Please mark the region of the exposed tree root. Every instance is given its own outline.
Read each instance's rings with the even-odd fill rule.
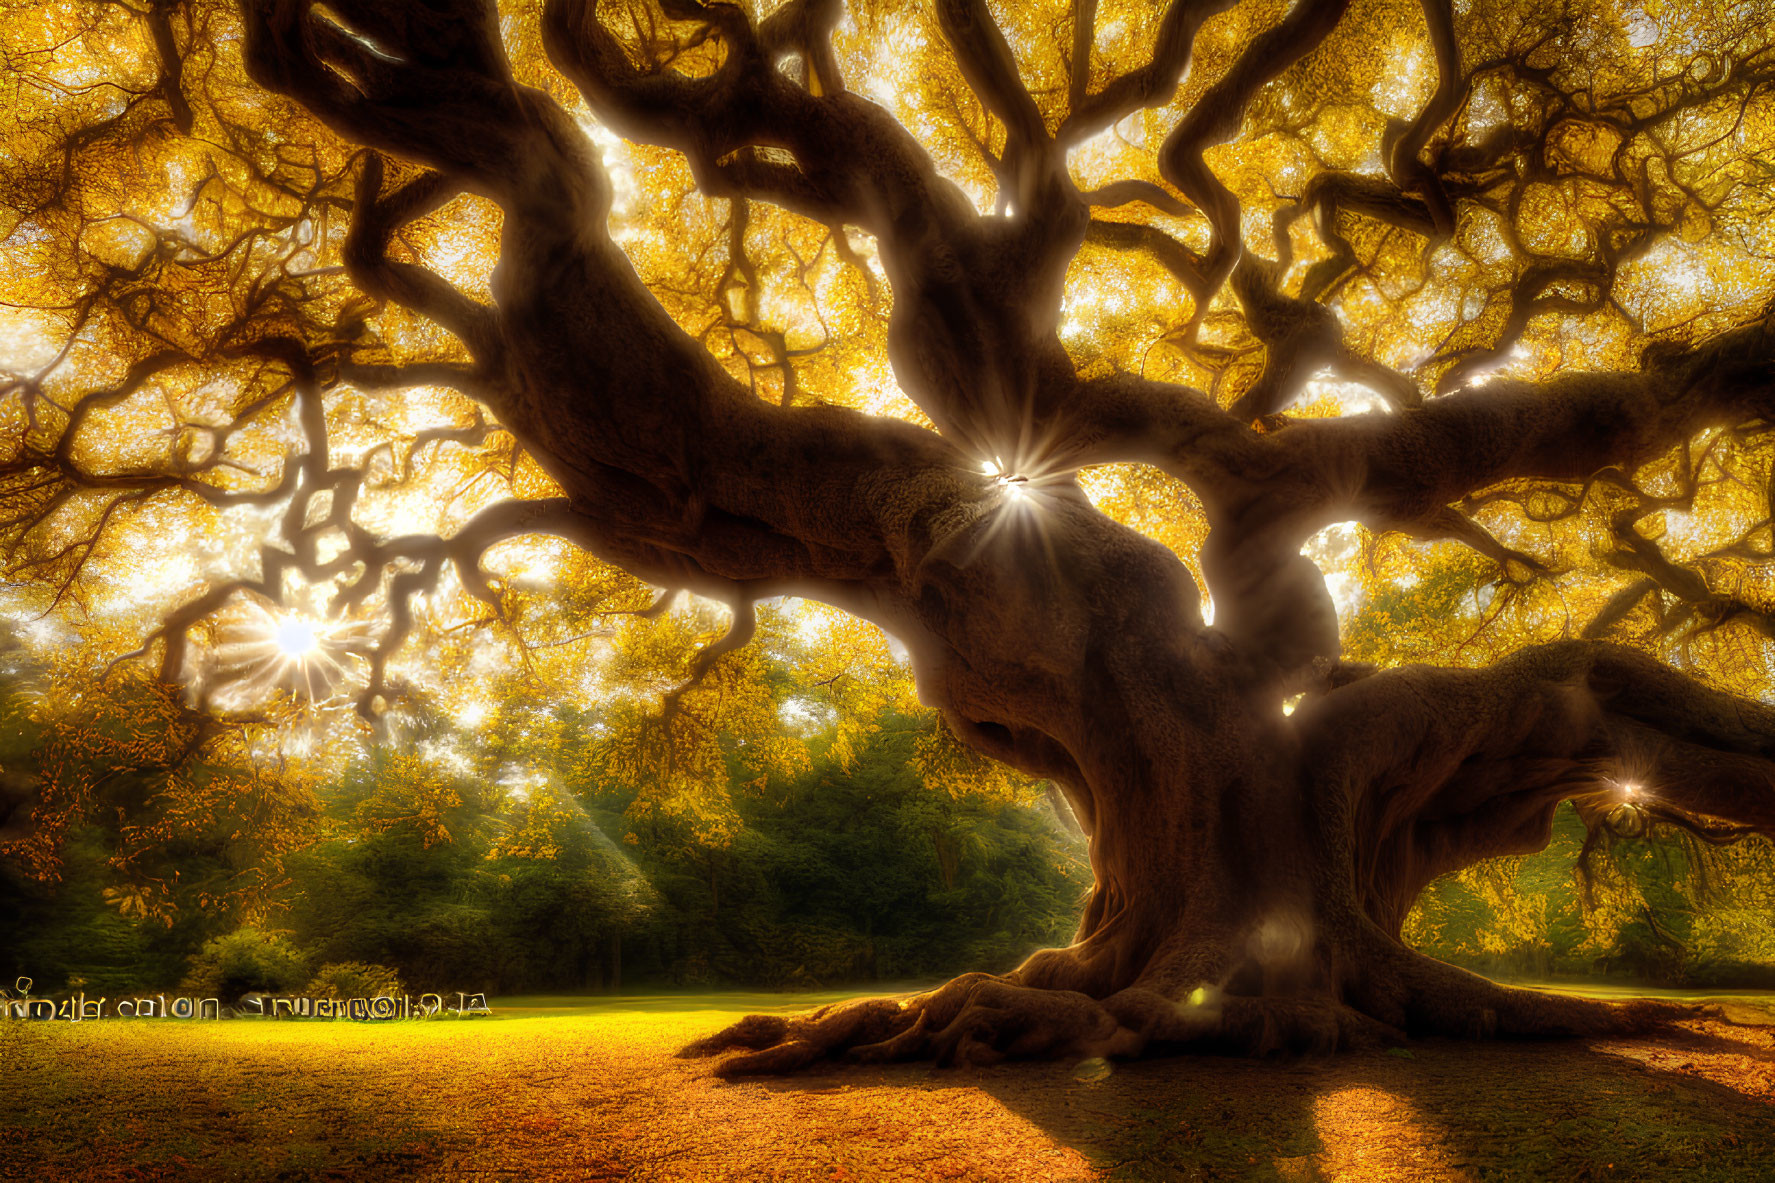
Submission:
[[[714,1068],[721,1078],[791,1073],[821,1061],[842,1059],[855,1063],[934,1061],[938,1066],[987,1065],[1010,1059],[1120,1058],[1183,1052],[1244,1055],[1319,1054],[1403,1044],[1409,1036],[1537,1038],[1638,1034],[1688,1018],[1717,1016],[1717,1010],[1645,1000],[1609,1003],[1504,986],[1400,948],[1385,979],[1372,980],[1345,998],[1227,996],[1213,986],[1201,986],[1180,1000],[1135,985],[1098,1001],[1080,992],[1025,987],[1013,975],[966,974],[931,991],[902,999],[876,998],[831,1005],[804,1016],[753,1015],[684,1049],[682,1056],[729,1055]]]
[[[1397,975],[1380,978],[1386,987],[1358,998],[1363,1011],[1382,1016],[1410,1034],[1459,1038],[1551,1038],[1641,1034],[1669,1026],[1683,1019],[1719,1016],[1716,1009],[1646,999],[1608,1002],[1503,985],[1396,945],[1390,955],[1376,960]]]

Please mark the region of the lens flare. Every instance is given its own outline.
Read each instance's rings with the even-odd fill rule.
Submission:
[[[1068,489],[1076,490],[1072,483],[1073,471],[1034,460],[1021,459],[1016,453],[1008,464],[1001,453],[982,459],[978,469],[984,477],[983,516],[958,564],[969,567],[989,546],[1008,545],[1031,547],[1034,559],[1056,569],[1059,565],[1050,519],[1064,507]]]
[[[370,643],[369,626],[360,622],[324,620],[255,599],[239,599],[217,614],[202,676],[203,688],[209,700],[226,709],[240,709],[259,704],[282,692],[309,704],[321,704],[336,696],[348,678],[354,654],[364,652]]]
[[[275,639],[279,650],[285,655],[299,658],[307,656],[319,648],[319,637],[312,623],[299,618],[288,618],[278,624]]]
[[[1101,1057],[1093,1057],[1081,1061],[1076,1067],[1073,1074],[1075,1080],[1088,1084],[1095,1084],[1107,1080],[1113,1073],[1113,1067],[1108,1059]]]

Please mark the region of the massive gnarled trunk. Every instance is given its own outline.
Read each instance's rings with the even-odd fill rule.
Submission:
[[[1173,0],[1149,63],[1094,92],[1087,85],[1091,4],[1083,4],[1070,116],[1049,130],[983,0],[937,0],[938,19],[968,82],[1005,129],[1000,212],[981,216],[883,109],[846,92],[827,41],[837,2],[793,0],[756,27],[739,8],[671,0],[667,13],[714,29],[725,56],[707,77],[638,69],[587,0],[549,0],[543,29],[550,56],[600,118],[627,137],[682,149],[708,194],[767,202],[876,236],[894,297],[889,346],[897,378],[936,431],[829,407],[771,406],[743,387],[665,315],[606,232],[610,186],[581,128],[549,97],[512,81],[491,0],[246,0],[248,66],[261,84],[295,98],[345,136],[427,170],[391,188],[379,157],[363,168],[347,261],[360,287],[426,314],[463,339],[476,364],[461,376],[565,490],[562,502],[493,511],[432,559],[532,528],[566,534],[645,578],[734,603],[738,643],[756,598],[788,591],[824,599],[883,625],[910,646],[922,695],[980,750],[1061,785],[1090,837],[1096,884],[1074,945],[1037,954],[1009,976],[972,975],[915,1000],[860,1003],[800,1020],[750,1019],[702,1049],[746,1048],[723,1071],[781,1070],[846,1050],[867,1057],[1130,1053],[1148,1046],[1329,1046],[1406,1031],[1539,1033],[1629,1027],[1656,1014],[1508,990],[1415,954],[1398,941],[1405,912],[1430,879],[1486,857],[1540,848],[1561,800],[1608,801],[1619,759],[1659,779],[1671,814],[1775,830],[1775,714],[1597,639],[1533,648],[1487,670],[1371,669],[1341,663],[1334,607],[1302,541],[1340,519],[1510,553],[1451,505],[1506,480],[1576,481],[1650,461],[1704,428],[1769,417],[1772,326],[1760,320],[1692,348],[1663,350],[1637,371],[1448,387],[1426,400],[1411,379],[1357,355],[1318,298],[1350,255],[1336,228],[1340,212],[1376,218],[1434,243],[1517,145],[1491,142],[1424,153],[1464,88],[1448,4],[1424,4],[1441,80],[1431,103],[1393,139],[1387,177],[1324,173],[1278,223],[1279,263],[1257,257],[1241,242],[1241,208],[1202,155],[1235,134],[1250,98],[1328,36],[1346,5],[1305,0],[1247,48],[1171,133],[1158,158],[1171,189],[1140,180],[1081,195],[1064,167],[1067,147],[1173,92],[1198,26],[1227,3]],[[1228,411],[1200,392],[1127,375],[1080,378],[1057,335],[1063,273],[1089,235],[1155,247],[1196,299],[1193,324],[1226,285],[1266,350],[1264,375]],[[1194,579],[1173,554],[1094,511],[1071,476],[1082,464],[1146,461],[1190,483],[1212,523],[1201,571],[1217,610],[1207,625]],[[465,189],[494,199],[506,214],[492,307],[386,252],[391,234]],[[1395,413],[1283,424],[1270,417],[1324,365],[1349,371],[1387,395]],[[1214,231],[1206,253],[1091,220],[1090,207],[1131,201],[1203,213]],[[1287,292],[1288,221],[1317,212],[1334,255]],[[1517,292],[1522,319],[1576,276],[1578,264],[1526,276]],[[799,58],[801,82],[776,63]]]

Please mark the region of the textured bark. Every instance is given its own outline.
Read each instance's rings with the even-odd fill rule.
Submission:
[[[1063,147],[1126,113],[1170,98],[1200,22],[1226,5],[1173,0],[1150,63],[1093,94],[1086,82],[1090,37],[1075,37],[1073,115],[1051,136],[982,0],[942,0],[938,20],[972,88],[1005,126],[1005,217],[980,216],[883,110],[846,92],[825,38],[838,5],[795,0],[755,30],[737,8],[673,0],[667,14],[704,22],[724,44],[723,65],[705,78],[636,68],[586,0],[550,0],[544,24],[549,54],[599,116],[626,136],[682,149],[708,193],[769,202],[876,234],[895,299],[888,346],[898,379],[937,431],[835,409],[763,403],[673,325],[605,231],[610,187],[583,134],[552,100],[511,80],[490,3],[331,0],[326,17],[305,0],[246,0],[253,75],[359,142],[435,171],[385,195],[379,165],[365,169],[350,264],[361,287],[431,315],[471,348],[484,401],[566,490],[550,524],[647,579],[740,602],[786,591],[818,597],[884,625],[910,647],[922,695],[980,750],[1059,784],[1089,837],[1096,882],[1076,941],[1002,976],[971,975],[913,1000],[858,1003],[798,1020],[754,1017],[697,1049],[732,1051],[721,1072],[783,1071],[846,1050],[860,1059],[1133,1053],[1149,1047],[1328,1048],[1416,1032],[1525,1035],[1625,1029],[1669,1016],[1650,1004],[1613,1007],[1505,989],[1407,950],[1397,939],[1406,910],[1430,879],[1483,858],[1541,847],[1559,801],[1598,799],[1623,756],[1660,771],[1673,810],[1775,832],[1775,716],[1629,651],[1592,641],[1530,649],[1488,670],[1362,670],[1340,664],[1335,612],[1302,541],[1330,522],[1349,519],[1506,552],[1452,507],[1503,480],[1584,481],[1658,457],[1706,426],[1735,426],[1770,416],[1771,326],[1762,320],[1692,349],[1651,357],[1642,371],[1462,387],[1425,401],[1410,380],[1355,357],[1319,298],[1349,263],[1342,252],[1287,294],[1275,266],[1244,255],[1237,204],[1202,155],[1235,133],[1253,95],[1332,32],[1345,5],[1306,1],[1261,36],[1166,141],[1161,168],[1215,230],[1211,250],[1167,255],[1202,309],[1226,281],[1266,350],[1264,379],[1231,413],[1199,392],[1126,376],[1081,380],[1057,337],[1062,276],[1086,235],[1132,250],[1156,245],[1090,221],[1090,205],[1183,202],[1143,181],[1082,196],[1066,174]],[[1435,240],[1486,161],[1439,169],[1422,151],[1463,93],[1448,9],[1426,5],[1442,85],[1419,119],[1396,134],[1388,179],[1328,176],[1303,195],[1299,209],[1372,215]],[[1202,561],[1218,616],[1205,625],[1193,578],[1173,554],[1094,511],[1070,476],[1082,463],[1143,460],[1185,479],[1203,499],[1213,528]],[[393,230],[462,189],[492,197],[506,213],[490,308],[384,253]],[[1395,401],[1396,413],[1252,430],[1323,364],[1357,366]],[[1557,277],[1535,274],[1518,288],[1523,317]],[[774,65],[786,51],[804,58],[804,83]],[[1016,491],[981,471],[985,460],[1024,480]]]

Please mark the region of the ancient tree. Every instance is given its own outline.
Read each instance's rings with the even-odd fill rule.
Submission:
[[[726,1073],[787,1070],[817,1059],[1132,1054],[1151,1048],[1329,1047],[1405,1033],[1525,1035],[1629,1029],[1661,1014],[1506,989],[1413,952],[1398,939],[1408,909],[1433,878],[1493,856],[1539,850],[1568,799],[1597,827],[1679,825],[1715,841],[1775,830],[1775,711],[1754,697],[1770,676],[1772,311],[1775,19],[1758,3],[1704,15],[1582,0],[1558,7],[1333,0],[890,4],[403,0],[143,0],[12,51],[23,126],[7,191],[13,286],[51,273],[58,296],[31,304],[66,335],[6,383],[6,492],[14,571],[70,583],[106,528],[155,504],[270,523],[257,571],[205,584],[146,638],[165,681],[185,677],[186,634],[243,593],[278,603],[289,575],[337,587],[336,611],[382,605],[363,701],[374,712],[415,595],[452,576],[496,602],[478,558],[501,539],[555,533],[651,583],[726,602],[734,626],[696,665],[743,646],[759,599],[793,592],[879,624],[908,648],[921,695],[968,745],[1060,787],[1090,839],[1096,882],[1074,944],[906,1001],[863,1002],[796,1021],[754,1018],[707,1042]],[[1471,550],[1490,599],[1564,603],[1493,661],[1387,667],[1342,658],[1338,608],[1305,545],[1333,524]],[[684,169],[719,224],[702,305],[635,261],[658,244],[611,233],[616,136],[660,169]],[[526,478],[443,537],[368,524],[353,508],[370,475],[494,438]],[[818,314],[810,273],[846,275],[882,311],[894,392],[869,413],[817,367],[869,335],[771,313],[785,252]],[[1203,527],[1198,546],[1166,547],[1094,506],[1080,473],[1136,465]],[[372,446],[344,406],[450,390],[469,411]],[[498,238],[491,275],[441,263],[424,230],[455,218]],[[1734,638],[1737,665],[1693,656],[1705,637]],[[1706,511],[1708,541],[1683,548],[1675,524]],[[57,70],[77,50],[115,69]]]

